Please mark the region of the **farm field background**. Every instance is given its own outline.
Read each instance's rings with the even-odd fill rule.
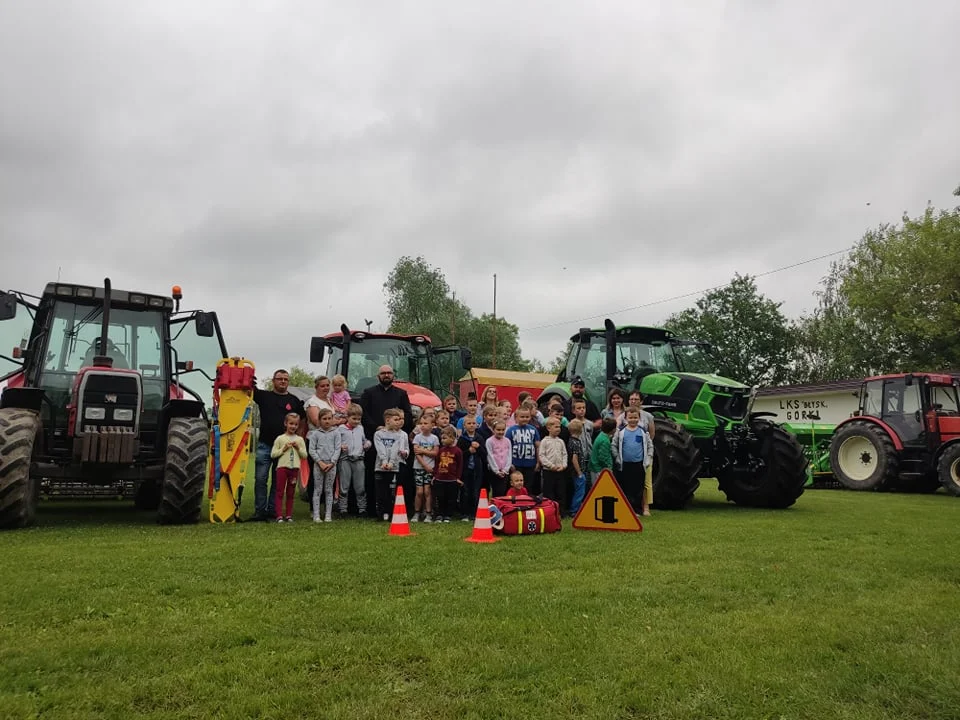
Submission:
[[[960,707],[960,565],[957,561],[960,502],[950,497],[809,490],[787,511],[752,511],[726,503],[713,481],[704,481],[689,510],[654,513],[642,534],[564,530],[557,535],[506,539],[488,547],[464,543],[470,524],[415,525],[416,537],[389,538],[386,523],[351,520],[316,527],[299,500],[296,524],[160,527],[125,503],[42,503],[37,527],[0,534],[0,716],[7,718],[159,717],[492,718],[510,717],[663,718],[956,718]]]

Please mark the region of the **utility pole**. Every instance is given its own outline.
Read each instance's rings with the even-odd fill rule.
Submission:
[[[496,370],[496,307],[497,285],[497,275],[493,273],[493,307],[492,330],[492,368]]]
[[[453,291],[452,296],[453,300],[452,304],[451,317],[451,344],[455,344],[455,326],[456,304],[456,293],[457,292]]]

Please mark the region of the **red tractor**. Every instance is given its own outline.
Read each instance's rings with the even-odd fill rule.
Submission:
[[[57,282],[48,284],[39,298],[18,292],[0,292],[0,385],[5,385],[0,400],[0,529],[32,524],[42,491],[53,497],[132,497],[137,507],[157,511],[159,522],[166,524],[194,523],[199,519],[209,443],[209,427],[205,405],[196,390],[207,390],[211,376],[199,366],[212,368],[226,353],[215,312],[179,312],[180,289],[175,287],[172,297],[113,290],[107,278],[102,288]],[[192,391],[183,381],[191,377],[198,383]]]
[[[831,444],[830,461],[835,478],[847,488],[855,490],[898,490],[910,492],[935,492],[941,485],[951,495],[960,496],[960,400],[957,395],[960,378],[948,374],[926,373],[908,373],[867,378],[862,384],[858,411],[837,426]]]

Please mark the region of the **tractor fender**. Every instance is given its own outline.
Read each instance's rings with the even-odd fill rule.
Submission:
[[[166,415],[168,420],[173,418],[186,417],[190,418],[195,417],[202,417],[206,418],[206,410],[203,402],[197,400],[185,399],[175,399],[169,401],[166,411]]]
[[[565,403],[570,400],[572,394],[570,388],[570,384],[565,382],[555,382],[544,388],[536,399],[538,407],[542,406],[543,401],[552,396],[556,396],[562,399]]]
[[[30,410],[38,413],[41,412],[44,397],[44,393],[42,389],[8,385],[0,397],[0,408],[16,408]]]
[[[956,438],[943,443],[936,451],[934,455],[933,461],[934,467],[939,462],[940,458],[946,450],[960,443],[960,438]]]
[[[855,415],[845,420],[835,426],[834,434],[847,424],[856,421],[868,422],[876,425],[883,429],[890,438],[896,450],[903,451],[903,445],[901,440],[897,434],[888,424],[877,418],[870,416]]]

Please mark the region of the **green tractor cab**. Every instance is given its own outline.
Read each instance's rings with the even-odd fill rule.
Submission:
[[[538,400],[543,407],[554,397],[570,398],[569,379],[579,375],[584,379],[586,395],[600,407],[605,407],[608,390],[617,387],[628,393],[638,389],[643,395],[644,407],[655,415],[654,506],[663,509],[678,509],[685,506],[699,486],[699,477],[716,477],[728,500],[750,507],[784,508],[791,506],[802,493],[807,479],[807,458],[795,437],[761,413],[751,413],[756,390],[739,382],[716,374],[709,344],[680,338],[667,329],[638,326],[616,327],[608,318],[603,329],[581,329],[572,339],[572,350],[556,382],[545,389]]]

